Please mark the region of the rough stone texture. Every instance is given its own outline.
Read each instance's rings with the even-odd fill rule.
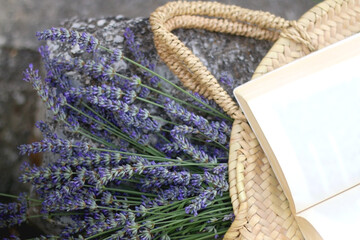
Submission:
[[[17,193],[24,189],[23,185],[16,184],[18,181],[17,171],[20,163],[17,149],[18,145],[32,141],[30,138],[32,132],[36,107],[36,98],[35,94],[29,87],[29,85],[22,81],[22,72],[18,71],[19,67],[25,69],[25,65],[19,66],[19,59],[23,59],[23,63],[28,62],[34,62],[35,66],[39,66],[39,58],[30,50],[19,50],[11,48],[2,48],[0,51],[0,62],[3,62],[0,66],[0,88],[1,89],[0,100],[0,169],[5,170],[0,173],[0,192],[10,192]],[[28,157],[20,157],[24,159]]]
[[[167,0],[105,0],[107,1],[99,0],[60,0],[24,0],[20,1],[8,0],[1,0],[0,3],[0,45],[11,45],[15,47],[35,47],[39,45],[33,35],[37,31],[54,26],[58,26],[61,21],[76,16],[83,18],[100,18],[106,16],[112,16],[123,15],[130,18],[139,17],[147,17],[158,7],[169,1]],[[218,2],[237,5],[246,8],[267,11],[285,18],[291,20],[299,18],[303,13],[314,5],[320,0],[218,0]]]

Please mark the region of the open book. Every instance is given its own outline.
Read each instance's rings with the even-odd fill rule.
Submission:
[[[360,35],[358,34],[318,51],[236,88],[234,92],[237,99],[261,145],[289,201],[291,209],[306,239],[360,239]]]

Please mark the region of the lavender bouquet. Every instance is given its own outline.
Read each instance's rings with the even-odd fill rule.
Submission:
[[[66,47],[79,46],[83,53],[66,59],[53,56],[48,47],[41,47],[40,51],[47,74],[43,81],[32,64],[24,73],[24,80],[33,86],[51,114],[51,121],[40,121],[36,125],[43,134],[43,140],[18,147],[21,154],[32,154],[42,152],[52,152],[51,161],[40,166],[23,165],[21,182],[33,184],[33,193],[17,196],[17,202],[0,205],[0,228],[21,224],[34,218],[41,218],[61,226],[61,230],[47,236],[39,236],[38,239],[157,239],[161,240],[176,239],[207,239],[220,238],[228,229],[233,219],[231,201],[228,193],[227,170],[228,147],[231,120],[215,104],[196,93],[187,91],[154,72],[154,64],[144,58],[130,29],[125,30],[125,39],[132,56],[128,59],[120,50],[105,48],[93,35],[63,28],[53,28],[36,34],[40,40],[61,41]],[[126,64],[126,70],[118,70],[121,64]]]

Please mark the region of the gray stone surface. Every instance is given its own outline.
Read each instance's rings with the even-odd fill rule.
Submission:
[[[14,47],[29,47],[33,48],[39,46],[33,34],[37,31],[54,26],[58,26],[62,20],[76,16],[80,18],[99,18],[107,16],[113,16],[122,15],[126,17],[147,17],[158,7],[169,1],[165,0],[90,0],[20,0],[0,0],[0,45],[10,45]],[[267,11],[291,20],[299,18],[303,13],[315,4],[319,0],[220,0],[219,2],[241,6],[246,8]]]
[[[33,141],[31,138],[36,109],[36,99],[35,94],[27,83],[22,81],[22,72],[18,69],[25,69],[28,63],[33,62],[35,66],[39,66],[40,57],[31,50],[8,48],[0,48],[0,99],[0,183],[0,192],[8,192],[17,193],[24,189],[23,185],[17,184],[18,180],[18,171],[21,160],[26,159],[28,156],[19,157],[17,146],[21,144]]]

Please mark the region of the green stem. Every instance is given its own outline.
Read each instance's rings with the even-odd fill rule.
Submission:
[[[123,228],[123,226],[120,227],[114,228],[113,228],[106,231],[101,232],[93,235],[85,239],[86,240],[88,240],[98,237],[102,235],[104,235],[108,233],[115,232],[113,231],[119,230]]]
[[[101,143],[106,146],[113,148],[118,148],[118,147],[108,142],[107,142],[102,139],[97,137],[96,135],[92,134],[86,130],[82,128],[81,129],[80,127],[78,132],[84,136],[97,142]]]
[[[157,197],[157,195],[149,193],[133,191],[124,189],[120,189],[114,188],[103,187],[103,190],[105,190],[119,192],[127,193],[137,195],[142,195],[152,197]],[[84,185],[85,187],[89,187],[94,188],[95,186],[88,185]]]
[[[165,107],[157,103],[151,101],[144,98],[138,97],[137,95],[136,99],[137,99],[144,102],[148,103],[163,109]]]
[[[172,221],[170,223],[160,226],[152,231],[153,232],[157,232],[162,229],[167,227],[173,225],[188,221],[194,219],[200,218],[202,216],[207,215],[214,212],[222,211],[232,209],[232,206],[228,207],[220,209],[216,209],[212,211],[202,212],[197,215],[199,216],[188,217],[190,218],[184,218],[180,220]],[[207,217],[209,216],[204,216]]]
[[[183,104],[195,109],[199,111],[201,111],[214,116],[220,117],[222,117],[217,114],[211,111],[209,111],[195,105],[189,103],[173,96],[171,95],[156,89],[151,87],[144,84],[140,84],[140,86],[147,88],[152,91],[167,97],[181,104]]]
[[[232,120],[231,118],[225,115],[209,105],[203,102],[185,90],[178,86],[172,82],[153,71],[130,59],[124,56],[123,55],[123,59],[129,62],[146,71],[150,73],[155,76],[159,77],[162,80],[166,82],[174,87],[178,90],[187,95],[193,99],[206,107],[216,113],[220,116],[225,119]]]
[[[161,138],[168,143],[171,143],[171,141],[169,140],[164,136],[160,133],[157,132],[156,135]]]
[[[141,213],[148,214],[163,215],[161,216],[165,215],[169,215],[166,213],[159,213],[149,212],[145,212],[133,210],[126,209],[114,208],[107,207],[101,206],[97,206],[97,208],[111,210],[119,211],[128,212]]]
[[[179,124],[166,120],[161,117],[157,116],[150,115],[151,118],[154,118],[169,124],[175,125],[179,125]]]
[[[16,198],[17,200],[18,196],[13,195],[4,193],[0,193],[0,196],[12,198]],[[37,202],[41,202],[39,203],[43,202],[40,200],[27,197],[25,198],[31,201]]]
[[[71,212],[66,212],[62,213],[51,213],[47,215],[39,214],[41,215],[29,215],[27,218],[31,219],[30,218],[44,217],[48,217],[50,218],[56,216],[64,216],[77,215],[81,215],[84,213],[75,212],[77,213]]]
[[[117,150],[106,149],[100,148],[92,148],[90,149],[94,151],[107,152],[120,153],[120,154],[132,156],[137,156],[145,158],[149,160],[170,162],[179,163],[186,163],[189,161],[191,161],[191,159],[181,161],[177,159],[173,159],[157,156],[147,155],[135,153],[129,152],[125,152]],[[208,163],[204,164],[205,167],[208,166]],[[212,166],[210,165],[209,165],[210,167]],[[214,166],[216,165],[215,163]]]
[[[145,150],[147,152],[151,154],[163,156],[166,156],[151,146],[144,146],[131,139],[130,137],[123,133],[119,130],[117,130],[117,127],[104,118],[99,114],[91,108],[85,104],[83,105],[99,117],[108,124],[109,124],[115,127],[114,128],[110,127],[102,122],[97,120],[89,115],[76,108],[69,104],[66,104],[67,106],[92,120],[101,125],[107,130],[111,133],[120,138],[128,142],[133,145],[136,149],[141,151]]]
[[[112,128],[100,121],[85,113],[80,110],[69,104],[66,104],[66,107],[67,106],[73,110],[83,115],[88,118],[104,127],[106,130],[118,137],[132,144],[139,149],[141,149],[140,145],[139,147],[140,144],[137,143],[129,137],[121,132],[114,129],[114,128],[118,128],[111,123],[85,104],[82,104],[108,124],[109,124],[115,127],[113,128]]]

